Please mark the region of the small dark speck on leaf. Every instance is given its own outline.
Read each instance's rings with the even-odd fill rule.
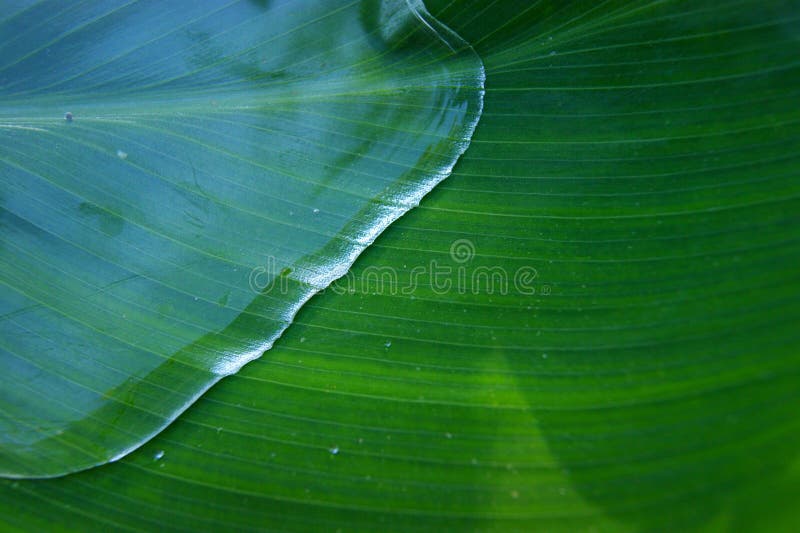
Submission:
[[[66,112],[64,116],[65,120],[68,122],[72,122],[73,120],[73,114],[70,112]]]

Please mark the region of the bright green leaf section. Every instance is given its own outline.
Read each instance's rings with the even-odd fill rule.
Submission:
[[[309,302],[270,353],[219,384],[156,439],[121,462],[56,480],[0,481],[0,511],[9,529],[66,529],[356,531],[798,531],[800,487],[800,354],[797,349],[800,318],[800,59],[800,4],[774,1],[694,2],[662,1],[605,2],[438,0],[430,11],[474,45],[487,69],[485,109],[471,145],[451,176],[369,248],[337,288]],[[511,281],[520,268],[529,274],[505,294],[472,281],[478,267],[500,267]],[[380,283],[374,274],[380,266],[396,269]],[[409,289],[415,267],[427,269]],[[464,291],[458,291],[459,267],[465,271]],[[445,273],[433,279],[431,260]]]
[[[476,54],[418,6],[401,2],[62,2],[0,3],[0,387],[0,475],[13,476],[56,476],[119,458],[157,433],[217,381],[268,350],[306,299],[341,275],[385,227],[415,205],[449,170],[468,143],[481,109],[483,71]]]

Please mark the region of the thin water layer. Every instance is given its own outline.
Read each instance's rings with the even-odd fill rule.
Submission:
[[[470,139],[481,112],[484,76],[480,61],[468,45],[432,18],[418,1],[286,1],[213,3],[103,2],[64,6],[57,2],[13,2],[0,18],[0,385],[0,475],[8,477],[53,477],[121,458],[162,430],[211,386],[268,350],[311,296],[342,275],[379,234],[447,176]]]

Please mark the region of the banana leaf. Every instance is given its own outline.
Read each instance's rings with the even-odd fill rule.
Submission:
[[[68,232],[70,219],[135,258],[106,215],[130,204],[126,222],[152,201],[154,218],[167,206],[184,207],[124,173],[142,155],[116,141],[135,128],[187,128],[177,148],[205,138],[195,170],[200,186],[220,186],[212,167],[241,179],[228,154],[248,160],[269,152],[268,170],[298,168],[312,183],[329,185],[331,208],[320,206],[307,188],[297,203],[332,218],[348,185],[368,196],[376,176],[391,177],[409,160],[416,185],[437,171],[451,175],[365,249],[345,275],[304,304],[271,349],[210,389],[155,437],[115,462],[54,479],[0,479],[2,523],[9,530],[254,530],[795,531],[800,524],[795,502],[800,494],[800,355],[797,348],[800,317],[800,60],[800,4],[791,1],[681,2],[670,1],[589,2],[427,1],[430,17],[417,2],[241,2],[227,7],[252,13],[288,10],[310,20],[339,20],[328,32],[312,31],[274,53],[295,66],[315,56],[304,47],[339,50],[320,41],[357,23],[372,48],[355,58],[344,53],[339,64],[357,70],[386,60],[364,80],[350,73],[338,81],[360,85],[325,113],[297,77],[296,93],[275,96],[309,118],[296,133],[303,148],[285,155],[277,135],[255,150],[242,106],[251,98],[269,100],[272,83],[239,64],[203,34],[196,59],[215,65],[186,84],[165,85],[164,92],[195,90],[201,100],[182,109],[169,93],[159,103],[134,101],[148,91],[130,89],[130,101],[116,101],[101,83],[91,106],[64,108],[58,98],[84,99],[76,85],[92,54],[79,51],[78,35],[103,13],[121,13],[122,3],[42,3],[24,27],[7,17],[27,2],[5,2],[1,24],[14,24],[17,40],[3,36],[2,60],[3,262],[3,306],[15,311],[14,286],[39,295],[27,336],[3,329],[3,463],[22,447],[6,445],[18,416],[84,405],[53,406],[46,386],[33,402],[5,363],[20,344],[56,334],[42,313],[91,314],[100,294],[71,301],[63,290],[79,287],[63,270],[97,280],[103,271],[82,271],[76,257],[30,238],[9,239],[20,223],[8,217],[24,192],[55,232]],[[224,339],[267,338],[278,330],[248,319],[250,302],[276,295],[271,291],[221,305],[233,311],[167,356],[197,362],[194,342],[218,356]],[[32,169],[52,183],[81,163],[99,186],[117,186],[107,202],[57,215],[69,206],[33,187]],[[320,258],[302,232],[285,236],[286,246],[304,253],[279,255],[265,246],[250,269],[294,290]],[[176,29],[164,10],[190,24],[189,4],[158,5],[165,26],[122,24],[80,38],[114,59],[124,52],[126,31],[137,31],[143,44]],[[159,395],[181,396],[187,374],[180,364],[151,390],[152,375],[114,389],[120,404],[149,400],[147,409],[160,409]],[[236,220],[210,217],[195,242],[236,248],[237,237],[258,249],[259,232]],[[424,131],[383,132],[384,115],[369,115],[369,104],[410,97],[395,120],[438,127],[429,149]],[[448,75],[465,78],[466,109],[414,101],[435,86],[449,93]],[[186,297],[211,304],[216,275],[185,261]],[[57,143],[38,144],[39,131],[50,135],[93,135],[93,154],[66,153]],[[271,17],[245,31],[221,15],[212,19],[234,41],[282,31]],[[338,166],[370,165],[372,180],[357,181],[355,170],[325,179],[324,162],[338,150],[356,156]],[[33,84],[8,72],[18,60],[41,61],[54,77]],[[98,318],[97,328],[123,328],[127,338],[155,344],[163,324],[152,315],[146,334]],[[367,217],[356,206],[325,226],[330,241]],[[141,297],[140,308],[155,310],[160,297],[125,281],[109,297]],[[120,86],[171,76],[148,62],[119,81]],[[222,127],[203,95],[217,92],[243,98],[219,104],[234,124]],[[89,367],[45,372],[49,379],[107,379]],[[463,42],[470,43],[486,71],[483,110],[467,148],[470,117],[478,118],[481,68]],[[341,141],[350,134],[388,145],[375,152]],[[101,427],[90,417],[80,428],[64,427],[95,442]],[[270,210],[261,194],[237,195],[237,202]],[[163,138],[138,132],[140,142],[173,153]],[[253,77],[266,92],[251,95],[234,81]],[[3,328],[16,327],[27,315],[4,310]],[[41,265],[18,248],[36,245],[49,261]],[[387,146],[406,142],[426,155],[420,159]],[[172,312],[192,325],[199,321],[187,305]],[[455,113],[448,128],[431,119],[431,113]],[[84,73],[96,83],[119,67]],[[188,218],[160,219],[190,232]],[[49,463],[31,447],[30,468]],[[264,194],[277,203],[291,194],[281,190]],[[264,253],[283,259],[269,270]],[[73,44],[56,51],[54,45],[71,35]],[[107,419],[116,432],[136,430]]]

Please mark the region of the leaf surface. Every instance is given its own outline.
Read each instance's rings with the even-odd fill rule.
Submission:
[[[352,273],[306,305],[272,351],[213,389],[155,440],[120,462],[58,480],[3,482],[0,506],[9,525],[32,530],[50,516],[73,528],[397,531],[795,531],[798,527],[797,499],[800,493],[798,305],[800,127],[797,2],[561,2],[428,1],[430,11],[474,46],[487,68],[485,108],[471,144],[449,177],[414,210],[391,226],[355,263]],[[509,291],[472,282],[478,267],[500,268],[508,275]],[[523,268],[535,268],[522,286],[513,286],[513,275]],[[380,267],[395,269],[396,277],[375,281]],[[451,271],[434,280],[431,261]],[[469,283],[457,290],[461,266]],[[415,267],[426,269],[408,289]]]
[[[403,3],[313,2],[112,2],[41,2],[3,6],[0,27],[0,188],[2,244],[0,248],[0,381],[0,473],[7,476],[54,476],[119,458],[157,433],[214,383],[267,351],[310,296],[344,273],[356,257],[386,226],[413,206],[446,174],[466,147],[481,109],[482,68],[475,54],[418,6]]]

